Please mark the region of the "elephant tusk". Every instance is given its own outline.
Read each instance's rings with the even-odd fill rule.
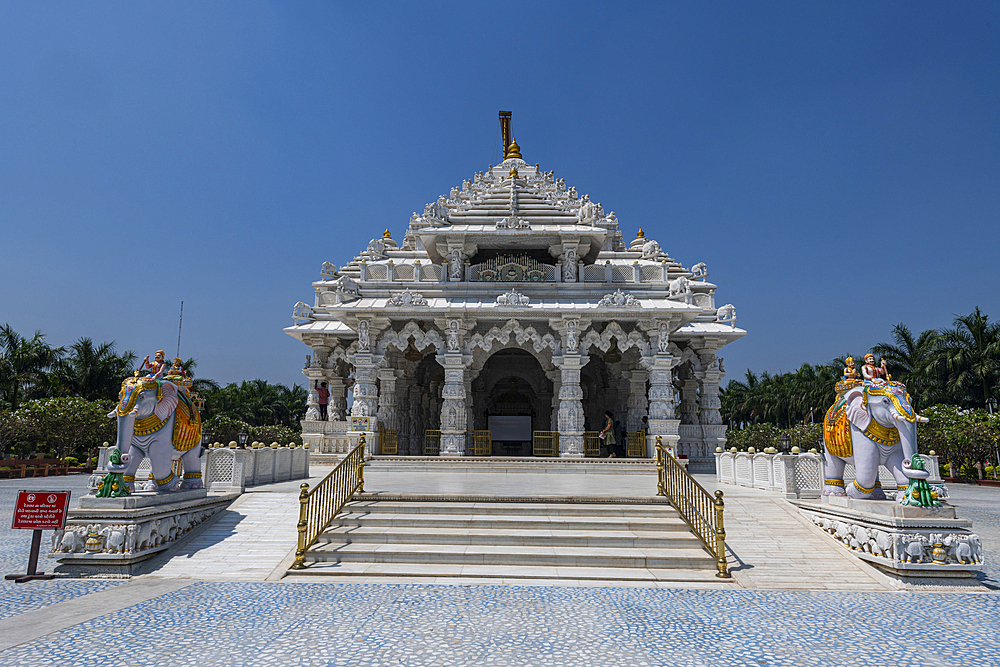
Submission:
[[[923,423],[927,423],[931,420],[930,419],[923,416],[919,416],[919,414],[916,418],[919,422]]]
[[[893,418],[897,421],[902,422],[906,422],[907,420],[906,418],[901,415],[893,413]]]

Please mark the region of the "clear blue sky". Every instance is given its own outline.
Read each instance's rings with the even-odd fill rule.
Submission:
[[[1000,201],[1000,3],[651,3],[643,6],[528,3],[118,3],[6,2],[0,5],[0,319],[26,335],[39,328],[58,346],[84,335],[147,355],[160,348],[175,352],[179,301],[185,301],[182,355],[199,359],[198,374],[226,382],[257,377],[289,384],[300,381],[306,347],[283,334],[296,300],[310,301],[322,261],[343,265],[386,227],[401,239],[411,213],[499,158],[497,109],[513,110],[513,130],[525,156],[616,212],[629,240],[639,226],[685,265],[706,261],[721,303],[733,302],[749,335],[722,351],[730,378],[748,369],[782,371],[864,349],[890,337],[891,325],[903,321],[916,330],[943,326],[977,306],[1000,318],[997,254]]]

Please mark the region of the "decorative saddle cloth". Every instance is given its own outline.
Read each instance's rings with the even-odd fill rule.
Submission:
[[[201,422],[199,412],[194,405],[187,391],[182,388],[178,388],[178,403],[175,415],[173,434],[173,446],[179,451],[188,451],[201,442]]]
[[[853,452],[849,421],[846,413],[847,402],[845,397],[841,394],[827,412],[823,423],[824,439],[827,451],[833,456],[842,457],[851,456]]]

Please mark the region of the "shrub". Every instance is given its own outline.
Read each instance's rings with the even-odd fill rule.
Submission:
[[[203,429],[211,430],[211,441],[217,442],[227,443],[231,441],[239,441],[238,436],[241,430],[247,429],[248,433],[252,433],[251,427],[243,421],[224,415],[220,415],[203,422]],[[254,439],[251,434],[250,441]]]
[[[250,439],[268,443],[277,442],[284,447],[291,442],[302,445],[302,434],[286,426],[276,425],[270,426],[256,426],[250,428]]]
[[[63,460],[68,466],[75,467],[79,465],[79,459],[73,456],[66,456]]]
[[[728,432],[728,446],[734,446],[741,450],[753,447],[759,451],[771,446],[778,447],[779,443],[778,439],[780,432],[778,428],[772,424],[764,423],[750,425],[743,429]]]

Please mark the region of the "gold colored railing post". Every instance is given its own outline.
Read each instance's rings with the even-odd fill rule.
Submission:
[[[365,454],[366,439],[364,433],[360,437],[359,445],[361,449],[360,453],[359,472],[358,493],[364,493],[364,476]]]
[[[731,578],[731,574],[728,571],[725,543],[724,514],[724,508],[723,493],[720,489],[715,492],[715,498],[714,502],[716,517],[716,523],[717,559],[719,571],[716,576],[720,578]]]
[[[297,525],[298,535],[298,541],[294,564],[292,565],[292,569],[304,569],[304,557],[306,549],[306,539],[305,535],[307,526],[307,516],[309,497],[309,483],[303,483],[300,487],[300,497],[299,495],[300,507],[299,520]]]
[[[655,448],[657,459],[656,465],[658,478],[657,483],[658,490],[657,493],[658,496],[666,496],[665,483],[665,458],[666,454],[665,449],[662,444],[662,437],[657,435]]]

